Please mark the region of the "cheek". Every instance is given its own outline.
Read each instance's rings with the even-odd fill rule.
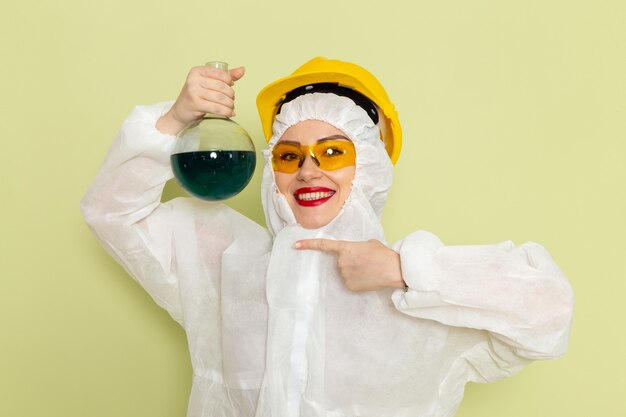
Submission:
[[[355,166],[350,166],[348,167],[342,168],[333,172],[333,180],[342,190],[346,194],[350,192],[352,185],[352,183],[355,177]]]

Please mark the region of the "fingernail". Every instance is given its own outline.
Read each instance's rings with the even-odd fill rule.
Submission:
[[[236,115],[234,111],[232,113],[231,111],[231,116],[229,117],[234,117]]]
[[[300,249],[302,247],[302,243],[300,242],[295,242],[293,246],[296,249]]]

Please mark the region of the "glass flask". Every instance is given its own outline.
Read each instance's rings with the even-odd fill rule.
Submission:
[[[238,124],[229,118],[224,116],[208,113],[203,118],[187,126],[177,135],[175,147],[170,159],[174,176],[181,187],[191,195],[200,199],[214,201],[227,199],[234,196],[244,189],[253,175],[256,164],[256,155],[253,143],[247,132]],[[228,65],[222,62],[209,62],[205,65],[228,71]]]

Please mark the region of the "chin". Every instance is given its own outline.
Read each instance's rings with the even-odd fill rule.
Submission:
[[[309,229],[318,229],[323,227],[330,223],[335,217],[329,218],[327,216],[313,216],[307,215],[305,216],[296,216],[296,220],[298,224],[304,228]]]
[[[298,224],[304,228],[307,229],[318,229],[323,227],[327,225],[331,221],[317,221],[307,220],[303,221],[297,220]]]

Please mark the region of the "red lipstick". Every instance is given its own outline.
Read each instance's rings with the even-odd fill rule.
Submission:
[[[293,195],[297,204],[301,206],[307,207],[311,207],[318,206],[325,203],[333,197],[336,191],[325,187],[303,187],[296,190]]]

